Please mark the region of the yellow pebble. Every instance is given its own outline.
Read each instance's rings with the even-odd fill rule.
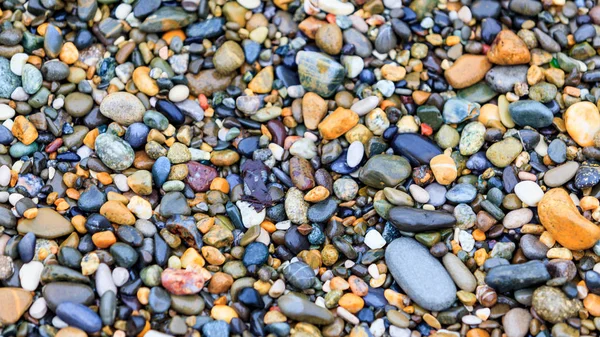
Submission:
[[[237,318],[239,316],[238,315],[234,309],[226,305],[216,305],[212,308],[211,313],[211,317],[214,319],[218,320],[222,320],[228,323],[230,323],[233,318]]]

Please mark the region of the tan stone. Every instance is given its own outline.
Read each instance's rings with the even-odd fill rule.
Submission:
[[[4,325],[8,325],[16,323],[29,307],[32,303],[33,297],[30,292],[20,288],[0,288],[0,323]]]
[[[302,112],[304,123],[307,128],[311,130],[317,129],[318,125],[327,113],[327,102],[317,94],[312,92],[307,92],[302,99]]]
[[[35,141],[38,137],[38,133],[35,127],[26,117],[20,115],[15,118],[14,123],[12,129],[12,134],[20,141],[25,145],[29,145]]]
[[[530,52],[527,46],[515,33],[510,30],[502,30],[496,37],[487,55],[489,61],[495,64],[502,65],[509,65],[526,64],[530,62],[531,58]]]
[[[466,88],[482,80],[485,76],[487,72],[491,69],[492,65],[485,56],[477,55],[463,55],[457,59],[451,67],[445,71],[445,75],[446,79],[451,86],[456,89]]]
[[[452,183],[457,177],[457,170],[456,165],[454,161],[450,156],[443,154],[438,155],[431,159],[430,164],[431,169],[437,182],[442,185],[448,185]]]
[[[594,146],[594,137],[600,130],[600,113],[596,105],[590,102],[578,102],[569,107],[564,114],[564,120],[567,131],[573,140],[582,147],[590,146]]]
[[[274,77],[273,66],[268,66],[260,71],[251,81],[247,87],[255,93],[263,94],[268,93],[272,90],[272,88]]]
[[[106,217],[110,221],[117,224],[124,225],[133,225],[135,222],[135,217],[131,212],[123,203],[116,201],[108,201],[104,203],[100,210],[100,214]]]

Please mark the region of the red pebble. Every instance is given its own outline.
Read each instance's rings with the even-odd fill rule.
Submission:
[[[430,136],[433,132],[432,128],[429,125],[425,123],[421,123],[421,134],[424,136]]]
[[[48,153],[52,153],[57,151],[63,144],[63,142],[62,138],[58,138],[54,140],[45,147],[45,151]]]
[[[164,270],[161,276],[161,282],[163,287],[170,293],[176,295],[188,295],[200,293],[204,285],[204,278],[200,273],[190,270],[168,268]]]
[[[205,110],[209,108],[208,100],[206,96],[204,94],[200,94],[198,97],[198,101],[201,107]]]
[[[334,24],[336,21],[336,16],[332,14],[327,14],[326,17],[326,21],[330,23],[330,24]]]

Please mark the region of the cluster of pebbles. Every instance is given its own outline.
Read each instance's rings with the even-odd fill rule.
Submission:
[[[600,69],[600,4],[591,0],[0,0],[0,335],[4,337],[198,337],[259,336],[282,337],[422,337],[568,337],[600,335]]]

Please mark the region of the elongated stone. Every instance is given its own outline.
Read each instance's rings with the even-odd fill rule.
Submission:
[[[550,275],[541,261],[531,261],[524,264],[502,265],[492,268],[485,277],[485,282],[490,286],[499,292],[504,292],[522,289],[542,283],[550,279]]]
[[[278,306],[285,315],[290,318],[301,322],[305,322],[318,325],[324,325],[333,323],[334,317],[330,311],[315,304],[309,301],[292,294],[282,296],[278,300]]]
[[[456,223],[456,219],[452,214],[442,211],[433,211],[403,206],[393,207],[389,212],[389,219],[400,231],[415,232],[419,232],[436,230],[446,228],[451,228]]]

